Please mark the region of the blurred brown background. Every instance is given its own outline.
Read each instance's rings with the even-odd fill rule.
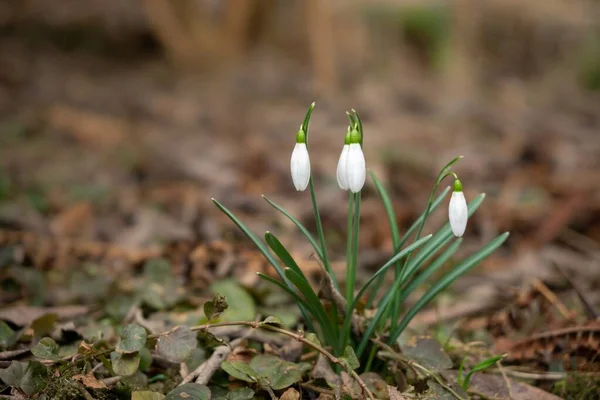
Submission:
[[[593,277],[600,261],[600,4],[593,0],[455,0],[211,0],[0,0],[0,223],[3,228],[138,247],[213,240],[235,230],[210,204],[210,197],[221,199],[259,231],[269,228],[296,237],[293,229],[261,201],[260,193],[269,194],[311,226],[310,202],[307,193],[296,194],[289,178],[289,160],[297,128],[310,102],[317,101],[310,134],[311,158],[330,246],[338,256],[345,240],[345,195],[335,184],[335,169],[347,123],[344,111],[355,107],[365,121],[367,165],[391,188],[401,228],[406,228],[423,209],[437,171],[458,153],[466,157],[457,167],[469,198],[484,190],[490,196],[468,227],[466,252],[507,229],[513,232],[507,249],[488,261],[485,267],[498,272],[494,279],[552,275],[551,261]],[[361,240],[365,265],[391,250],[386,218],[372,185],[366,185]],[[444,210],[435,213],[430,230],[446,219]],[[300,242],[294,248],[309,252]]]

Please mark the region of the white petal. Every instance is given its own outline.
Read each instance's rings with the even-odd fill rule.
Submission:
[[[348,190],[349,188],[347,174],[347,158],[349,150],[349,145],[344,145],[338,162],[337,169],[337,179],[339,187],[344,190]]]
[[[467,205],[464,194],[461,190],[461,192],[453,192],[449,205],[449,220],[452,231],[455,236],[460,237],[464,234],[466,228],[468,216],[468,212]]]
[[[363,188],[366,178],[366,168],[364,155],[360,144],[356,143],[351,143],[349,147],[346,166],[346,170],[349,188],[352,193],[357,193]]]
[[[304,191],[308,185],[310,177],[310,161],[307,149],[306,144],[302,143],[297,143],[294,148],[291,158],[290,165],[293,183],[297,191]]]

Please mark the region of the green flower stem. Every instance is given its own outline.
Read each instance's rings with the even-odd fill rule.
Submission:
[[[439,173],[428,201],[425,213],[418,230],[415,240],[419,239],[427,219],[431,210],[434,199],[435,193],[439,185],[447,176],[452,175],[456,178],[456,174],[449,171],[453,164],[454,164],[464,157],[463,156],[459,156],[449,162]],[[410,255],[406,257],[402,270],[405,270],[410,258]]]
[[[315,223],[319,240],[321,252],[320,256],[326,271],[329,275],[335,288],[339,291],[339,284],[334,274],[329,261],[327,253],[327,250],[323,228],[317,201],[312,173],[309,180],[309,184],[313,208],[313,212],[315,219]],[[314,101],[310,106],[306,114],[301,129],[306,133],[306,142],[308,148],[308,136],[310,119],[315,106]],[[332,307],[333,320],[337,322],[338,318],[336,307]]]
[[[459,263],[454,269],[433,285],[429,289],[407,312],[400,323],[395,326],[388,339],[388,343],[394,343],[405,327],[409,324],[412,319],[426,304],[457,279],[479,263],[504,243],[510,234],[506,232],[497,237],[489,243],[473,254]]]
[[[396,262],[413,250],[419,247],[431,239],[432,235],[428,235],[411,244],[388,260],[372,277],[368,279],[358,291],[349,309],[350,313],[347,312],[342,330],[343,334],[342,337],[349,337],[350,333],[351,321],[352,312],[353,312],[359,300],[373,282],[381,275],[386,273],[387,269],[391,267]]]
[[[349,308],[354,299],[354,288],[356,280],[356,274],[358,262],[358,240],[360,224],[361,191],[360,193],[353,194],[353,204],[354,208],[353,215],[352,231],[351,246],[351,257],[349,265],[347,266],[346,285],[346,301]]]
[[[309,181],[309,184],[313,209],[313,213],[315,218],[315,222],[317,230],[317,235],[319,240],[323,264],[325,269],[330,276],[335,287],[335,288],[339,290],[339,284],[334,274],[329,261],[328,257],[323,228],[321,219],[320,214],[317,203],[315,190],[312,175]]]
[[[434,199],[435,194],[441,182],[448,176],[453,175],[457,179],[456,173],[450,172],[450,168],[457,162],[463,158],[463,156],[458,156],[452,160],[441,169],[437,177],[431,193],[424,213],[415,237],[415,241],[419,239],[421,235],[427,219],[433,207]],[[399,318],[399,311],[400,304],[395,300],[392,306],[385,309],[386,313],[383,320],[391,318],[392,326],[396,326]],[[411,255],[410,253],[405,259],[400,274],[396,279],[402,281],[399,285],[393,285],[399,289],[405,282],[403,282],[406,278],[406,271]],[[397,303],[397,308],[393,305]]]
[[[353,215],[353,202],[354,198],[353,194],[349,191],[348,200],[347,234],[346,249],[346,282],[348,282],[349,277],[348,275],[351,267],[350,266],[352,262],[352,237]],[[350,332],[348,329],[347,333],[343,328],[342,333],[342,338],[343,342],[342,348],[349,344],[350,338]],[[346,309],[345,323],[348,318],[348,309]],[[347,292],[349,287],[346,287],[346,300],[348,297]],[[351,303],[347,303],[347,306]]]

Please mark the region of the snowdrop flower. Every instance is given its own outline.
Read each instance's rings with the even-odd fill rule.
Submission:
[[[468,213],[467,205],[463,191],[461,182],[456,178],[453,185],[453,191],[449,206],[449,221],[453,234],[457,237],[463,236],[467,225]]]
[[[361,191],[364,185],[366,178],[366,169],[365,160],[360,141],[360,135],[357,130],[354,129],[350,135],[350,143],[348,149],[346,163],[346,174],[348,186],[352,193],[357,193]]]
[[[291,174],[293,183],[297,191],[304,191],[308,185],[311,174],[310,161],[306,143],[306,135],[304,131],[301,127],[297,134],[296,140],[296,144],[292,153],[290,164]]]
[[[349,127],[347,133],[345,137],[345,142],[338,162],[337,169],[337,179],[339,187],[344,190],[348,190],[349,188],[348,180],[347,175],[347,158],[350,146],[350,136],[351,132]]]

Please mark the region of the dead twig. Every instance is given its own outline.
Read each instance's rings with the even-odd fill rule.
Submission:
[[[386,351],[379,352],[380,355],[399,361],[404,364],[408,367],[412,368],[416,373],[420,372],[425,375],[429,377],[434,379],[438,384],[457,398],[461,400],[466,400],[457,393],[457,392],[444,382],[444,380],[437,374],[423,366],[413,360],[407,359],[402,355],[398,353],[392,348],[386,344],[377,339],[374,339],[373,342],[378,346]]]
[[[304,388],[308,389],[317,393],[333,396],[336,394],[333,390],[328,389],[308,383],[300,383],[300,386]]]
[[[31,350],[27,348],[24,349],[20,349],[8,351],[0,352],[0,360],[12,359],[19,356],[29,352]]]
[[[569,285],[576,293],[578,297],[584,308],[587,317],[591,320],[596,320],[600,315],[586,296],[584,291],[579,284],[572,280],[563,268],[557,263],[553,261],[553,265],[558,272],[563,276]]]
[[[329,359],[332,363],[337,364],[348,370],[348,373],[357,381],[363,392],[370,400],[375,400],[375,398],[364,382],[356,372],[350,368],[339,358],[335,356],[321,346],[312,342],[304,337],[302,334],[295,333],[279,327],[254,321],[236,321],[234,322],[224,322],[212,324],[206,324],[190,327],[190,330],[195,331],[201,331],[222,326],[247,326],[256,329],[262,329],[282,334],[292,338],[316,350]],[[148,336],[149,339],[156,338],[169,334],[169,331],[153,335]]]
[[[111,377],[101,380],[102,384],[103,383],[107,386],[111,386],[117,383],[121,380],[122,377],[120,376],[113,376],[115,377]]]
[[[570,313],[566,307],[558,298],[540,279],[534,278],[532,280],[532,284],[538,292],[544,296],[552,305],[556,307],[561,314],[565,319],[570,319]]]
[[[209,359],[205,361],[193,371],[186,376],[184,378],[180,384],[181,385],[189,383],[195,379],[195,382],[201,384],[207,384],[215,372],[219,370],[221,364],[233,350],[235,348],[240,345],[245,338],[243,337],[234,340],[225,346],[220,346],[216,348]]]

